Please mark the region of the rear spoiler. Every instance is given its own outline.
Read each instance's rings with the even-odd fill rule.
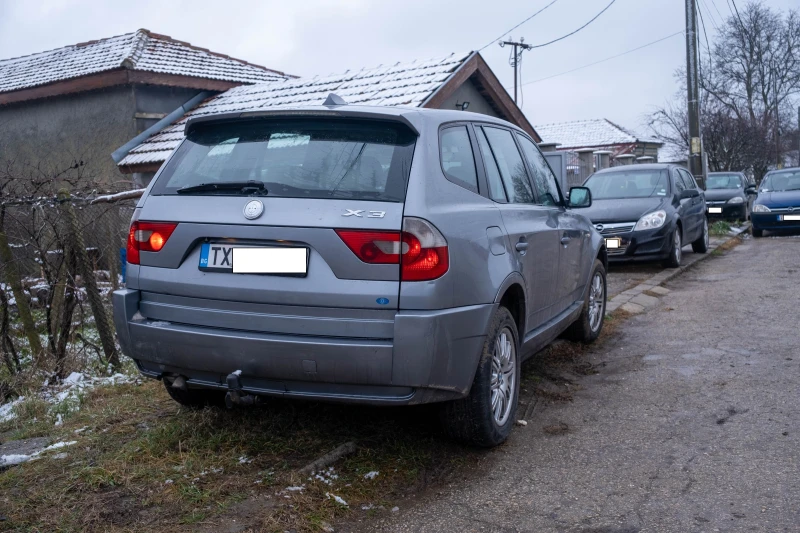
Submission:
[[[273,110],[225,113],[214,114],[189,118],[183,131],[186,136],[197,126],[202,124],[225,123],[243,121],[260,120],[274,118],[315,117],[328,117],[351,118],[398,122],[408,127],[415,135],[419,136],[419,131],[404,115],[393,113],[386,113],[338,108],[337,110],[323,109]]]

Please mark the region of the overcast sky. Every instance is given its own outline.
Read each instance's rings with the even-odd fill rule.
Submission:
[[[0,58],[16,57],[89,40],[122,34],[143,28],[257,64],[303,76],[322,75],[401,61],[420,60],[478,49],[491,42],[553,0],[324,0],[139,0],[131,2],[88,0],[0,0]],[[685,42],[682,34],[619,58],[543,81],[538,80],[604,59],[684,30],[684,0],[617,0],[603,15],[581,32],[562,41],[524,54],[522,65],[522,108],[533,124],[604,117],[642,132],[645,115],[672,97],[676,88],[672,72],[685,63]],[[557,0],[554,5],[509,34],[515,38],[524,37],[527,44],[543,43],[575,30],[599,12],[611,0]],[[513,82],[508,49],[492,44],[481,52],[502,82],[510,87]],[[715,25],[730,14],[727,0],[699,0],[712,43]],[[768,5],[784,10],[797,6],[797,0],[764,0]]]

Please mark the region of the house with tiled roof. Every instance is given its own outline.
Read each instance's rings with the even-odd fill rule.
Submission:
[[[102,179],[107,185],[122,188],[131,178],[120,173],[110,154],[181,106],[190,107],[229,89],[243,85],[290,80],[293,76],[221,54],[143,29],[127,34],[78,44],[22,57],[0,60],[0,159],[23,165],[33,165],[55,173],[81,160],[85,165],[84,173]]]
[[[648,162],[657,161],[658,151],[663,144],[658,140],[642,136],[607,119],[594,119],[568,122],[536,125],[536,129],[545,143],[557,144],[556,150],[575,152],[592,149],[600,152],[609,151],[611,159],[635,160],[641,158],[653,158],[653,160],[643,159]]]
[[[349,71],[336,75],[270,81],[234,88],[212,97],[188,112],[181,112],[177,118],[155,126],[130,143],[125,156],[118,161],[121,172],[133,174],[138,182],[147,182],[184,138],[184,126],[190,117],[221,113],[241,112],[295,106],[321,105],[330,93],[334,93],[350,104],[385,106],[402,106],[441,109],[463,109],[505,119],[527,131],[537,142],[542,140],[478,52],[460,55],[451,55],[437,59],[400,63]]]

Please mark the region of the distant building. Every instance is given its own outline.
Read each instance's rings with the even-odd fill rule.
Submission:
[[[535,127],[545,143],[558,143],[557,150],[576,152],[583,150],[608,151],[611,163],[621,156],[635,156],[622,159],[634,161],[639,158],[651,157],[657,162],[659,150],[664,144],[660,141],[637,134],[614,123],[607,119],[593,119],[577,121],[539,125]]]
[[[420,107],[438,109],[463,109],[505,119],[528,132],[537,143],[542,140],[478,52],[462,55],[452,55],[437,59],[380,66],[376,68],[349,71],[342,74],[321,77],[279,80],[234,88],[220,94],[187,113],[183,113],[171,123],[156,125],[137,142],[119,163],[120,172],[135,174],[137,183],[147,183],[183,138],[184,126],[189,117],[209,114],[291,106],[321,105],[332,91],[350,104]]]
[[[86,163],[86,173],[101,179],[112,188],[129,188],[130,177],[121,173],[110,155],[129,140],[187,102],[197,105],[204,99],[240,85],[292,79],[290,75],[220,54],[143,29],[132,33],[79,44],[17,58],[0,60],[0,161],[12,161],[20,165],[37,165],[55,174],[78,161]]]

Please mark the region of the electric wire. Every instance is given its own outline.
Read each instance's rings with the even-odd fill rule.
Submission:
[[[542,78],[525,82],[520,84],[520,87],[523,86],[551,79],[557,77],[575,72],[617,58],[656,44],[671,38],[675,36],[684,34],[683,30],[674,33],[659,39],[640,46],[615,55],[590,63],[570,70],[555,74]]]
[[[567,38],[577,33],[586,27],[598,18],[616,2],[616,0],[612,0],[609,4],[595,16],[582,26],[571,32],[563,36],[545,43],[537,45],[528,46],[527,50],[544,47]]]
[[[532,15],[522,21],[495,39],[494,39],[479,49],[478,50],[479,52],[483,50],[514,30],[515,29],[527,22],[551,6],[559,0],[552,0],[552,1],[536,12]]]

